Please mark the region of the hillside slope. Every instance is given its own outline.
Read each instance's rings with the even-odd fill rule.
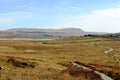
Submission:
[[[18,28],[16,29],[11,29],[3,31],[0,31],[0,38],[11,38],[9,39],[14,38],[28,38],[32,39],[47,38],[59,38],[64,37],[77,36],[81,36],[87,34],[105,34],[103,33],[90,32],[86,32],[79,28],[71,28],[57,29],[42,29],[28,28]]]

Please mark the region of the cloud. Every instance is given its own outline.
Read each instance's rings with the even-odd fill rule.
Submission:
[[[69,1],[68,0],[64,0],[59,4],[63,6],[69,4]]]
[[[0,26],[4,28],[12,28],[17,26],[19,26],[19,27],[21,26],[21,27],[25,25],[27,26],[29,26],[30,23],[29,22],[35,21],[34,20],[38,19],[38,17],[34,15],[36,15],[30,12],[24,12],[24,11],[15,11],[15,12],[2,13],[0,14]],[[33,24],[31,23],[31,24]],[[33,23],[34,23],[34,22]],[[29,23],[29,24],[28,23]]]
[[[13,11],[15,12],[2,13],[1,12],[0,17],[3,17],[1,18],[0,19],[1,20],[5,18],[6,19],[7,18],[11,18],[15,20],[22,20],[20,19],[27,20],[31,20],[35,18],[35,17],[34,13],[25,11]]]
[[[2,17],[4,18],[0,18],[0,25],[7,26],[11,25],[15,23],[15,20],[13,18],[9,17]]]
[[[71,6],[70,9],[77,10],[81,10],[81,8],[79,7]]]
[[[110,18],[110,16],[115,18],[119,17],[120,19],[120,8],[109,8],[111,9],[103,10],[94,11],[93,14],[103,16],[109,16]]]
[[[92,31],[107,32],[120,32],[120,7],[117,8],[112,8],[101,10],[92,11],[91,13],[83,16],[78,16],[70,17],[68,20],[70,21],[67,21],[61,25],[59,26],[55,26],[59,28],[74,27],[81,28],[87,31]]]

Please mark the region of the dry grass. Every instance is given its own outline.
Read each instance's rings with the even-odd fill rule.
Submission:
[[[120,41],[113,41],[115,42],[111,41],[105,41],[100,44],[106,46],[110,47],[114,49],[113,54],[115,57],[120,59]]]
[[[71,75],[72,76],[79,77],[83,76],[81,77],[84,77],[89,80],[101,80],[101,77],[97,74],[93,72],[95,71],[86,70],[82,68],[69,67],[68,69],[61,71],[61,73],[67,73]]]
[[[107,56],[103,54],[104,50],[104,49],[98,47],[94,45],[95,46],[90,46],[91,42],[101,41],[103,42],[98,45],[102,45],[109,46],[115,48],[116,51],[119,51],[117,45],[120,45],[120,43],[118,40],[117,42],[113,41],[106,41],[106,39],[100,38],[87,38],[81,37],[83,38],[73,38],[63,39],[57,40],[59,39],[48,41],[28,41],[22,40],[24,41],[16,40],[7,40],[5,41],[1,40],[0,43],[0,66],[2,66],[6,68],[0,72],[0,75],[1,79],[6,80],[89,80],[91,79],[86,79],[86,77],[82,76],[76,77],[71,75],[67,73],[61,73],[61,71],[66,69],[68,68],[57,63],[59,63],[66,64],[70,62],[77,61],[81,62],[87,65],[90,65],[94,67],[98,70],[103,70],[107,71],[120,72],[120,64],[117,63],[113,60]],[[10,58],[19,59],[23,61],[33,62],[37,63],[37,66],[34,68],[29,68],[31,67],[25,68],[16,67],[7,62],[7,60]],[[31,52],[33,53],[35,54],[31,54]]]

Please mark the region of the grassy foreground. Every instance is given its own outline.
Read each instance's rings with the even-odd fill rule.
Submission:
[[[87,74],[86,76],[84,69],[83,71],[82,68],[78,74],[75,73],[79,71],[76,71],[76,69],[70,68],[67,66],[63,66],[71,62],[77,61],[89,66],[90,66],[96,70],[103,72],[111,76],[111,75],[115,77],[120,75],[120,64],[115,61],[108,56],[104,54],[104,52],[106,49],[98,47],[101,46],[105,46],[114,48],[114,50],[112,53],[115,57],[120,58],[120,42],[112,40],[100,38],[82,37],[78,38],[73,38],[59,39],[46,41],[42,41],[36,40],[38,41],[30,40],[0,40],[0,66],[4,67],[4,69],[2,70],[0,70],[0,80],[101,80],[100,78],[96,78],[96,76],[91,77],[90,78],[91,74]],[[91,45],[93,42],[97,42],[99,41],[101,43],[97,44]],[[34,67],[28,67],[33,64],[31,63],[35,63]],[[72,76],[70,72],[74,72]]]

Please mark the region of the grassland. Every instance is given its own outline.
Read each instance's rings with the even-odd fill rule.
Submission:
[[[92,79],[88,77],[90,76],[88,73],[87,77],[81,73],[83,75],[76,76],[70,75],[69,71],[64,72],[62,71],[69,70],[74,70],[72,69],[68,69],[68,67],[64,66],[71,62],[77,61],[95,68],[96,70],[100,71],[104,71],[105,74],[110,73],[110,75],[112,74],[116,76],[115,74],[120,74],[120,64],[115,61],[108,56],[104,54],[104,52],[106,49],[98,47],[100,46],[104,46],[113,48],[114,50],[112,53],[115,57],[120,58],[120,42],[112,40],[101,38],[81,37],[79,38],[72,38],[58,39],[45,41],[44,39],[43,41],[37,40],[38,41],[32,40],[0,40],[0,66],[2,66],[5,68],[4,69],[0,71],[0,80],[101,80],[99,79]],[[27,67],[23,68],[21,67],[17,67],[8,62],[9,58],[10,60],[11,58],[19,61],[28,62],[32,62],[36,63],[36,67],[35,68]],[[92,42],[97,42],[99,41],[101,43],[97,44],[91,45]]]

